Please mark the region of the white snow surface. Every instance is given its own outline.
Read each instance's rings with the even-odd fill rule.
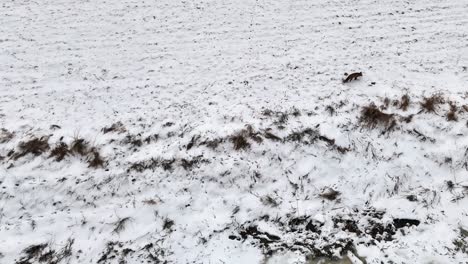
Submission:
[[[468,126],[468,59],[468,1],[336,0],[208,0],[204,1],[156,0],[67,0],[15,1],[5,0],[0,3],[0,203],[0,263],[40,263],[40,259],[26,256],[28,247],[43,244],[57,252],[72,240],[71,254],[56,263],[251,263],[312,263],[310,253],[290,248],[266,254],[259,241],[252,237],[233,239],[246,225],[253,224],[261,231],[278,237],[286,244],[302,241],[301,234],[293,232],[279,224],[301,216],[321,224],[321,238],[316,241],[318,248],[336,238],[351,239],[355,249],[349,258],[354,263],[468,263],[466,231],[468,227]],[[364,230],[367,223],[361,213],[367,210],[383,211],[382,222],[390,223],[394,218],[417,219],[421,224],[398,229],[391,239],[368,243],[369,235],[357,235],[334,225],[334,217],[354,218]],[[71,154],[59,162],[49,155],[61,141],[71,146],[76,138],[82,138],[97,149],[105,162],[98,168],[88,166],[89,157]],[[372,103],[382,107],[386,97],[391,103],[381,111],[393,115],[397,125],[388,132],[383,124],[370,129],[360,122],[362,108]],[[18,158],[21,143],[44,136],[51,148],[36,155],[30,153]],[[247,137],[250,148],[235,150],[231,136],[249,127],[263,140]],[[290,135],[307,128],[335,142],[331,145],[322,139],[293,141]],[[437,92],[446,100],[433,112],[421,111],[421,102]],[[160,165],[140,170],[131,169],[134,163],[150,164],[152,160],[174,161],[167,169]],[[345,72],[364,72],[362,78],[344,85],[341,81]],[[412,100],[406,112],[393,102],[406,94]],[[448,122],[449,101],[457,106],[457,120]],[[120,121],[125,129],[104,133],[102,129]],[[330,188],[339,192],[337,199],[325,199],[321,194]],[[201,142],[224,138],[217,147],[211,148]],[[110,243],[120,243],[115,252],[105,254]],[[277,141],[264,137],[266,130],[282,139]],[[115,230],[119,220],[128,218],[122,230]],[[456,247],[456,239],[466,242],[464,251]],[[140,144],[131,144],[130,139],[141,139]],[[195,162],[184,169],[184,161]],[[401,121],[412,114],[411,122]],[[287,119],[280,122],[282,112]]]

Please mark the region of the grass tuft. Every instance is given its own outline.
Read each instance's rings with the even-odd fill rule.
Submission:
[[[164,217],[162,228],[163,226],[163,230],[167,230],[171,231],[173,227],[175,224],[176,223],[172,220],[166,217],[165,219]]]
[[[407,110],[410,104],[410,99],[409,95],[406,94],[401,97],[401,101],[400,102],[399,108],[404,111],[408,111]]]
[[[126,132],[127,130],[121,121],[117,122],[108,127],[104,127],[101,131],[105,134],[113,132],[122,133]]]
[[[295,131],[288,135],[285,139],[286,141],[290,141],[302,143],[307,144],[311,144],[315,143],[320,136],[320,134],[315,130],[311,128],[305,128],[305,129],[297,131]]]
[[[93,147],[89,152],[88,156],[89,156],[87,161],[90,168],[93,168],[104,167],[105,160],[104,162],[104,160],[97,149]]]
[[[450,108],[450,109],[446,116],[448,121],[458,121],[458,119],[457,112],[458,108],[454,102],[449,102]]]
[[[384,126],[388,131],[396,125],[396,121],[393,114],[388,114],[381,111],[374,105],[376,104],[371,104],[368,106],[363,107],[361,114],[360,121],[365,127],[370,128],[374,128],[380,125]]]
[[[435,94],[429,97],[424,97],[423,102],[420,103],[422,110],[428,113],[436,113],[436,111],[438,107],[438,105],[443,104],[445,101],[442,95],[440,94]]]
[[[82,156],[86,156],[88,152],[89,148],[89,144],[85,139],[79,138],[75,138],[71,144],[70,149],[70,153],[75,154],[81,155]]]
[[[10,132],[7,130],[3,128],[1,128],[0,131],[0,144],[6,143],[10,141],[14,136],[14,133]]]
[[[259,143],[263,142],[263,138],[261,136],[260,132],[254,130],[251,125],[246,125],[246,128],[229,137],[229,139],[233,145],[233,146],[235,150],[240,150],[249,149],[251,145],[248,140],[249,138],[258,143]]]
[[[117,220],[114,224],[115,227],[114,228],[112,232],[113,233],[118,234],[124,230],[125,230],[126,227],[128,223],[129,223],[134,220],[130,217],[125,217]]]
[[[54,157],[57,162],[61,161],[68,155],[70,151],[69,150],[68,145],[63,142],[61,142],[53,149],[52,150],[50,154],[50,157]]]
[[[230,141],[231,141],[235,150],[240,150],[249,149],[251,145],[250,144],[243,133],[239,133],[230,137]]]
[[[48,143],[48,139],[49,137],[44,136],[40,138],[33,138],[27,141],[21,142],[18,146],[19,150],[18,152],[13,154],[12,159],[16,160],[28,154],[31,154],[35,156],[38,156],[45,152],[49,150],[50,147]]]

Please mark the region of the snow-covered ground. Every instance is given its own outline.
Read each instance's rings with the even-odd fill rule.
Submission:
[[[45,0],[37,1],[2,1],[0,5],[0,263],[314,263],[332,261],[339,263],[468,263],[468,2],[464,0],[377,1],[299,0],[220,0],[202,1],[156,0]],[[364,77],[343,85],[344,73],[362,72]]]

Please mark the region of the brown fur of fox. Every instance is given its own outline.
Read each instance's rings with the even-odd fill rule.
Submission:
[[[345,83],[349,82],[353,80],[357,80],[358,77],[362,77],[363,76],[362,72],[355,72],[357,73],[352,73],[347,76],[346,79],[343,80],[343,83]]]

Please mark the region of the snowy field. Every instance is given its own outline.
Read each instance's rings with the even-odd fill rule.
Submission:
[[[208,0],[204,1],[156,0],[5,0],[0,2],[0,264],[112,263],[265,263],[468,263],[468,1],[339,0]],[[342,84],[345,73],[363,72],[363,78]]]

